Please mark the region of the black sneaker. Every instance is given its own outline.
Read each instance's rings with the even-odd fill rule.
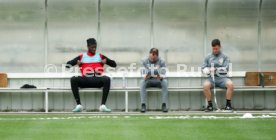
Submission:
[[[147,105],[143,104],[141,106],[141,113],[145,113],[146,111],[146,106]]]
[[[168,111],[168,110],[165,103],[163,103],[162,106],[162,112],[167,113]]]
[[[212,112],[214,110],[213,107],[214,106],[209,106],[209,104],[205,110],[205,112]]]
[[[234,109],[230,106],[228,104],[225,108],[225,111],[230,112],[234,111],[232,110]]]

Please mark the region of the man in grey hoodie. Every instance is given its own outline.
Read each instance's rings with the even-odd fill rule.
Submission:
[[[168,100],[168,83],[165,76],[166,72],[166,66],[165,61],[160,58],[159,57],[159,53],[158,49],[154,48],[152,48],[149,53],[149,57],[143,60],[142,61],[142,68],[141,72],[142,76],[142,79],[140,83],[140,87],[141,105],[141,112],[144,113],[146,112],[146,96],[147,98],[146,88],[151,87],[155,87],[162,88],[162,111],[164,112],[168,112],[167,105],[166,107]]]
[[[203,90],[204,94],[207,99],[208,103],[207,109],[204,111],[213,111],[211,92],[210,88],[216,87],[225,88],[227,89],[226,94],[226,105],[225,110],[230,111],[232,111],[231,101],[233,93],[233,83],[227,76],[229,69],[230,59],[226,55],[222,53],[221,48],[220,40],[216,39],[214,39],[211,44],[212,46],[212,53],[207,56],[206,57],[202,66],[202,72],[208,76],[207,80],[203,83]]]

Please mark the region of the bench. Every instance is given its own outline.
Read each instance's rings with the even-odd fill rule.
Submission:
[[[44,100],[45,106],[44,104],[45,113],[48,113],[49,100],[48,95],[50,93],[67,92],[71,92],[71,89],[68,87],[39,87],[35,89],[27,89],[13,88],[10,87],[6,88],[0,88],[0,92],[29,92],[40,93],[44,93]],[[121,92],[125,94],[125,112],[128,112],[129,101],[129,97],[128,97],[130,92],[137,92],[141,89],[138,87],[130,87],[126,86],[127,84],[127,79],[132,78],[138,78],[141,76],[133,74],[132,75],[125,76],[127,75],[120,76],[116,75],[118,79],[118,77],[123,79],[123,85],[119,87],[112,87],[110,91],[111,92]],[[29,75],[27,74],[8,74],[8,78],[61,78],[69,78],[73,76],[70,74],[36,74]],[[263,88],[260,86],[235,86],[235,91],[276,91],[276,87],[272,86],[267,87]],[[168,87],[168,90],[172,92],[176,91],[191,92],[198,92],[202,91],[202,86],[196,86],[194,87]],[[102,90],[98,88],[83,88],[85,89],[80,89],[80,92],[101,92]],[[181,75],[172,74],[167,77],[174,78],[180,78]],[[156,88],[148,88],[147,91],[160,91],[160,89]],[[192,76],[197,77],[198,77],[198,73],[193,73]],[[242,77],[242,74],[237,74],[236,77]],[[225,89],[216,89],[219,91],[223,91]],[[184,77],[188,75],[182,75]],[[187,76],[191,76],[191,73],[190,75]],[[114,75],[116,74],[111,74]]]
[[[45,94],[45,98],[44,96],[45,102],[45,113],[48,113],[48,103],[49,101],[48,96],[49,92],[55,92],[53,93],[62,92],[71,92],[71,89],[69,88],[64,88],[60,87],[62,88],[45,88],[29,89],[9,88],[0,88],[0,92],[33,92],[35,93],[40,92]],[[125,112],[128,112],[128,96],[129,92],[135,92],[140,90],[140,88],[136,87],[128,87],[124,88],[113,88],[109,91],[112,92],[121,92],[125,94]],[[235,87],[234,91],[276,91],[276,87],[269,87],[263,88],[258,86],[254,87],[249,87],[242,86],[238,87]],[[169,87],[168,90],[172,92],[175,91],[181,91],[185,92],[187,91],[191,92],[196,91],[202,91],[202,87]],[[103,90],[96,88],[87,88],[83,89],[80,89],[80,92],[100,92]],[[147,91],[160,91],[160,89],[156,88],[148,88]],[[216,89],[219,91],[223,91],[225,89]]]

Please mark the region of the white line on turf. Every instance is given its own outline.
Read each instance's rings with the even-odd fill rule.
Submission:
[[[242,116],[158,116],[150,117],[150,119],[261,119],[276,118],[276,116],[265,115],[257,116],[248,115],[248,113],[246,116],[246,114]]]
[[[112,119],[124,118],[126,119],[131,117],[127,116],[122,116],[124,117],[120,116],[121,117],[117,116],[76,116],[78,117],[75,116],[71,117],[45,117],[29,118],[16,118],[18,117],[12,118],[13,117],[9,118],[1,118],[0,116],[0,121],[26,121],[28,120],[33,121],[42,120],[40,121],[47,120],[70,120],[85,119]]]
[[[0,121],[39,121],[58,120],[70,120],[89,119],[122,119],[137,118],[141,118],[138,116],[109,116],[103,115],[105,116],[98,115],[96,116],[79,116],[61,117],[33,117],[27,118],[29,117],[21,118],[14,116],[16,117],[0,117]],[[191,115],[179,116],[150,116],[147,118],[151,119],[161,120],[172,119],[214,119],[267,119],[276,118],[276,116],[275,116],[271,114],[270,115],[266,114],[253,116],[251,113],[245,113],[245,114],[241,116],[242,115],[236,116],[238,115],[232,116],[216,116],[212,115],[208,116],[201,115],[189,116]],[[141,116],[146,118],[148,117],[143,116]]]

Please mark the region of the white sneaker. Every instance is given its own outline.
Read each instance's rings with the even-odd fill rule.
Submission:
[[[108,109],[105,105],[101,105],[99,108],[99,111],[102,112],[111,112],[111,109]]]
[[[74,112],[82,112],[83,106],[79,104],[80,105],[78,105],[71,111]]]

